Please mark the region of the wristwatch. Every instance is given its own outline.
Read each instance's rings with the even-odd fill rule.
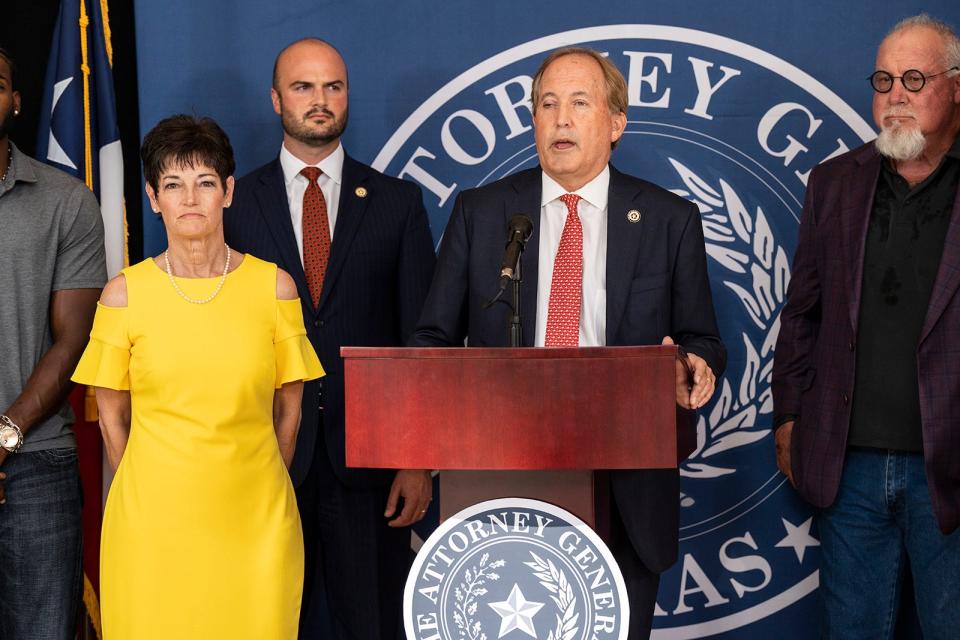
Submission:
[[[21,448],[24,439],[23,434],[19,426],[12,421],[7,415],[0,414],[0,447],[11,453],[16,453]]]

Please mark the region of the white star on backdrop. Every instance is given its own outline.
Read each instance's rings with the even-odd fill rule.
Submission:
[[[507,599],[508,600],[488,604],[501,618],[501,623],[498,640],[514,630],[519,629],[536,640],[537,636],[533,623],[533,617],[545,604],[526,600],[518,585],[515,583]]]
[[[802,564],[806,548],[820,546],[820,542],[810,534],[810,530],[812,523],[812,516],[803,523],[797,527],[782,517],[782,519],[787,535],[774,546],[779,547],[790,547],[795,551],[798,561]]]

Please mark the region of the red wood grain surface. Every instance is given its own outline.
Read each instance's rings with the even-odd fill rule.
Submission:
[[[530,469],[631,469],[676,467],[677,459],[674,346],[643,347],[551,348],[341,348],[345,361],[347,464],[356,467],[519,470]]]

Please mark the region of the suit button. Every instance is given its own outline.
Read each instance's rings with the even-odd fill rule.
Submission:
[[[853,341],[851,339],[848,344],[849,349],[852,353],[855,349],[855,345]]]
[[[324,321],[322,320],[316,319],[318,320],[314,320],[313,325],[315,327],[323,327],[324,325]]]
[[[844,405],[847,405],[849,401],[849,398],[847,394],[843,392],[842,396],[842,400]]]

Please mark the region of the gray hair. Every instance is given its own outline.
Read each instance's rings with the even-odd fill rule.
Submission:
[[[888,32],[887,37],[911,28],[926,28],[932,30],[942,37],[944,45],[944,57],[943,61],[946,69],[960,67],[960,40],[952,26],[945,22],[932,17],[926,13],[921,13],[916,15],[905,18],[900,21]],[[960,72],[955,70],[947,75],[955,75]]]

